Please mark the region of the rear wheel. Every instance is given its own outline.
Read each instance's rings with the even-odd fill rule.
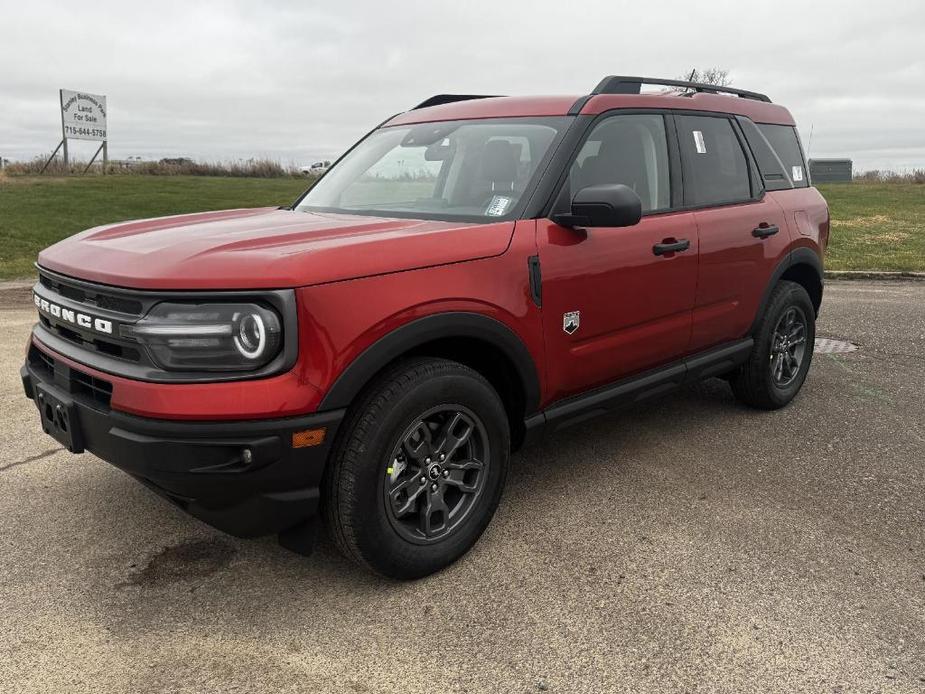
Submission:
[[[458,363],[437,359],[417,359],[404,362],[386,372],[367,392],[351,415],[325,478],[324,517],[333,539],[346,555],[377,572],[395,578],[417,578],[442,569],[464,554],[477,540],[489,522],[498,503],[506,477],[510,448],[508,420],[499,397],[482,375]]]
[[[755,336],[755,343],[748,361],[730,379],[733,391],[739,400],[753,407],[764,409],[777,409],[789,403],[800,390],[810,367],[815,336],[815,311],[808,294],[800,284],[782,280],[774,289],[768,303],[768,307]]]

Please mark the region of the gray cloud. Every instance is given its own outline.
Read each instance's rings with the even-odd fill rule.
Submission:
[[[207,159],[267,156],[297,163],[336,155],[376,123],[436,92],[521,93],[585,93],[606,73],[674,76],[694,66],[722,66],[731,70],[735,85],[764,92],[793,111],[812,156],[852,156],[860,168],[925,166],[925,60],[920,47],[925,28],[925,5],[916,1],[882,0],[874,5],[851,2],[619,2],[379,2],[349,0],[320,4],[282,0],[258,2],[137,2],[101,0],[83,4],[0,0],[0,155],[25,159],[51,150],[60,134],[56,89],[63,87],[108,95],[112,157],[184,155]]]

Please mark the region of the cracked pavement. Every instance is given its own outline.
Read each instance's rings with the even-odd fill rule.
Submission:
[[[406,692],[925,691],[925,282],[829,282],[818,328],[819,336],[852,340],[861,350],[845,355],[817,355],[803,392],[791,406],[773,414],[738,407],[724,383],[713,380],[633,411],[584,423],[515,456],[504,498],[495,519],[473,552],[445,572],[415,583],[397,584],[368,575],[337,555],[325,539],[310,559],[287,553],[270,538],[251,542],[227,537],[187,516],[119,471],[88,454],[72,457],[41,432],[36,409],[23,397],[18,374],[32,317],[27,292],[0,301],[0,418],[0,692]]]

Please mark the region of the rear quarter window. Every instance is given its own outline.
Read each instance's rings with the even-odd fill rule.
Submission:
[[[766,124],[758,124],[757,128],[767,141],[780,160],[794,188],[803,188],[809,186],[808,173],[804,160],[801,145],[795,128],[791,126]]]

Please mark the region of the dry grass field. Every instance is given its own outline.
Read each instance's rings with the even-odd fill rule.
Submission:
[[[215,209],[279,205],[293,201],[311,182],[298,177],[255,178],[143,175],[40,177],[0,175],[0,280],[31,276],[35,257],[41,249],[65,237],[92,226],[124,220]],[[925,271],[925,185],[909,183],[856,183],[819,186],[829,203],[833,217],[827,267],[834,270],[878,270]]]

